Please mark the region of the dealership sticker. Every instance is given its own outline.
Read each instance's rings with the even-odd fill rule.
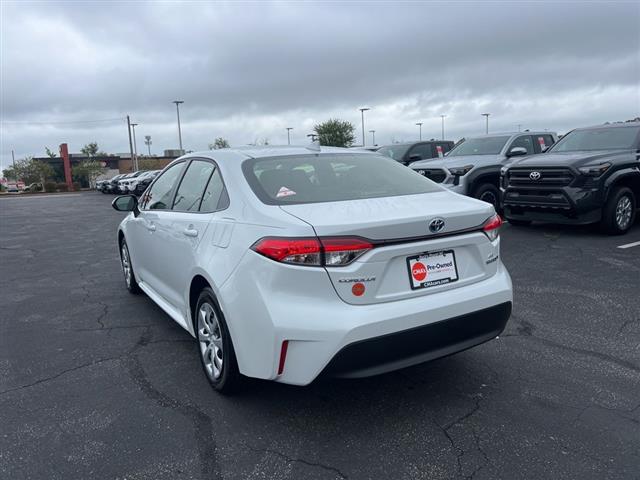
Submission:
[[[276,197],[278,198],[296,195],[296,192],[284,186],[280,188],[280,189],[277,193]]]
[[[437,144],[436,149],[437,153],[439,158],[443,158],[443,150],[442,146],[438,145]]]
[[[453,250],[430,252],[407,258],[410,280],[412,289],[420,289],[440,285],[457,281],[458,279],[455,257]]]
[[[545,150],[546,148],[546,146],[545,141],[543,137],[538,137],[538,142],[540,146],[541,150]]]

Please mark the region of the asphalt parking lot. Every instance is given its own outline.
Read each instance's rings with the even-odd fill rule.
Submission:
[[[624,237],[606,237],[593,229],[546,226],[528,228],[504,227],[501,253],[514,281],[515,299],[513,315],[501,338],[457,355],[387,375],[355,381],[323,380],[303,388],[250,380],[240,395],[221,397],[210,388],[200,366],[195,341],[144,295],[131,296],[124,287],[115,239],[116,226],[123,216],[110,208],[111,196],[91,193],[0,199],[0,478],[13,479],[285,479],[361,479],[530,478],[623,479],[640,478],[640,246],[622,249],[617,246],[640,241],[640,222]]]

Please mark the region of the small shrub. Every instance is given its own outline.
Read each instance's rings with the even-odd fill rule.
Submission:
[[[46,182],[44,185],[45,192],[51,193],[56,191],[57,184],[53,182]]]
[[[65,183],[57,183],[56,186],[56,190],[60,192],[67,192],[68,190],[68,185]]]

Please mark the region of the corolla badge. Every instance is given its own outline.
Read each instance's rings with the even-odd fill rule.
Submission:
[[[541,177],[541,173],[537,171],[532,171],[529,175],[530,179],[533,180],[539,180]]]
[[[437,233],[441,231],[444,227],[445,223],[444,219],[440,218],[433,218],[429,223],[429,230],[433,233]]]

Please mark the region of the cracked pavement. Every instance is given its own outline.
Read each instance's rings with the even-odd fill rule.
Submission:
[[[75,195],[0,199],[0,478],[51,479],[499,479],[624,479],[640,477],[640,247],[621,250],[615,246],[640,240],[640,222],[624,237],[606,237],[589,227],[536,226],[529,228],[504,227],[501,254],[514,279],[514,314],[501,338],[460,354],[383,376],[358,380],[323,380],[303,388],[251,380],[236,397],[218,396],[209,386],[200,368],[195,341],[144,295],[132,296],[125,290],[114,236],[121,215],[110,208],[111,196],[94,193]]]

